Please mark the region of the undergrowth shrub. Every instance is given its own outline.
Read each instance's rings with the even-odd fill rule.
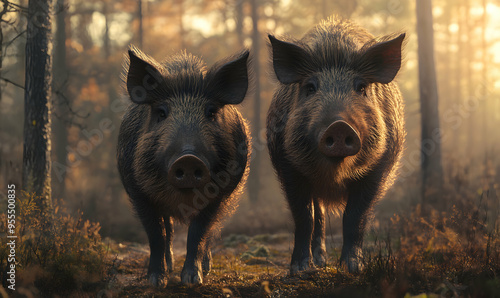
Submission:
[[[408,213],[393,216],[388,226],[370,234],[374,241],[366,246],[364,264],[365,268],[360,277],[362,283],[373,285],[379,289],[375,291],[387,296],[403,296],[408,293],[417,294],[423,292],[440,294],[446,296],[488,295],[488,293],[500,293],[500,232],[498,226],[498,218],[488,218],[490,213],[488,200],[497,200],[497,196],[486,197],[483,192],[475,193],[454,193],[449,191],[444,194],[451,197],[445,199],[452,203],[450,209],[443,211],[432,210],[424,215],[419,204]]]
[[[16,243],[16,288],[24,287],[35,293],[47,294],[54,293],[69,293],[75,291],[85,290],[93,284],[101,280],[105,272],[105,262],[106,248],[102,242],[99,232],[100,225],[83,219],[83,213],[78,211],[74,214],[70,214],[64,205],[64,201],[54,201],[50,214],[41,214],[34,203],[37,198],[34,194],[20,193],[16,202],[16,224],[15,231],[17,236]],[[6,237],[1,237],[0,254],[0,260],[2,283],[6,287],[6,279],[7,257],[9,253],[9,249],[6,244]],[[6,213],[1,213],[0,218],[0,231],[6,231]]]

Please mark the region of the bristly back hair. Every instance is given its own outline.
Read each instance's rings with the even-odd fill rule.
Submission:
[[[181,72],[192,73],[200,73],[205,74],[207,70],[207,67],[202,59],[189,53],[185,50],[183,50],[179,53],[169,57],[161,62],[161,64],[167,72],[166,76],[167,75],[177,75]]]
[[[365,29],[351,21],[338,16],[333,15],[323,20],[308,32],[299,40],[295,40],[291,38],[285,38],[284,40],[300,46],[310,54],[309,61],[306,61],[306,67],[311,71],[316,71],[327,68],[334,68],[354,67],[362,54],[370,47],[377,43],[390,40],[401,34],[401,32],[387,35],[377,38],[375,37]],[[406,39],[403,45],[405,45]]]

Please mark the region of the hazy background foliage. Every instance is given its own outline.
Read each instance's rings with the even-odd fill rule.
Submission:
[[[254,140],[254,151],[261,151],[260,171],[250,173],[259,176],[258,202],[249,202],[248,191],[243,194],[238,211],[225,226],[222,233],[246,233],[252,235],[265,232],[293,231],[293,225],[269,159],[265,142],[265,118],[275,86],[267,45],[267,33],[284,34],[299,38],[316,23],[334,13],[354,20],[377,36],[403,31],[407,32],[405,63],[397,78],[406,104],[407,141],[400,178],[376,210],[374,227],[389,224],[388,218],[396,213],[407,212],[420,203],[420,115],[415,7],[414,1],[380,0],[329,1],[323,0],[228,1],[172,0],[143,0],[141,10],[135,0],[116,1],[71,0],[55,8],[55,16],[64,13],[65,36],[55,35],[54,46],[65,44],[65,66],[54,64],[54,96],[53,127],[66,127],[67,137],[59,137],[55,131],[52,144],[53,152],[52,179],[54,200],[63,199],[70,210],[82,209],[85,218],[101,223],[101,234],[122,241],[146,241],[146,235],[134,215],[118,176],[115,155],[118,130],[127,100],[121,79],[122,63],[128,44],[134,44],[156,59],[161,60],[184,49],[203,58],[208,65],[243,48],[253,46],[252,24],[257,21],[261,50],[253,53],[260,66],[260,111],[254,111],[254,95],[249,95],[240,109],[251,124],[256,112],[261,114],[261,133]],[[500,1],[434,0],[435,53],[440,103],[444,178],[447,192],[441,197],[447,210],[461,201],[483,199],[491,223],[496,223],[499,215],[500,147],[497,128],[500,123],[500,22]],[[21,184],[23,108],[24,90],[6,80],[24,85],[24,53],[26,16],[17,12],[7,13],[3,24],[3,65],[1,70],[0,133],[0,192],[5,195],[8,183]],[[329,234],[341,233],[339,216],[331,216]],[[54,148],[61,145],[68,152],[67,160],[61,160]],[[252,18],[251,3],[257,3],[257,17]],[[27,1],[16,1],[25,6]],[[430,140],[428,150],[433,150]]]

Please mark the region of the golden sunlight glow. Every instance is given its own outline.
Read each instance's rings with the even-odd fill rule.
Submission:
[[[500,25],[499,21],[500,17],[500,7],[494,4],[487,4],[487,12],[489,17],[488,22],[486,33],[486,39],[490,41],[496,41],[500,39]],[[494,63],[500,63],[500,43],[496,42],[490,47],[490,53],[492,53]]]
[[[451,33],[455,33],[458,32],[459,29],[459,25],[456,23],[451,24],[449,26],[449,30]]]
[[[183,18],[183,24],[186,29],[190,29],[198,31],[206,38],[215,35],[224,33],[224,24],[221,23],[221,20],[217,12],[211,12],[204,15],[185,15]]]

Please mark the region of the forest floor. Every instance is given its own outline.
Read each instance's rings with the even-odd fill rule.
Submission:
[[[44,216],[40,218],[34,204],[34,196],[30,195],[20,201],[19,208],[21,216],[16,228],[19,238],[16,244],[16,258],[23,261],[16,269],[16,291],[7,291],[7,257],[11,252],[5,242],[6,237],[0,237],[0,297],[117,297],[351,297],[500,297],[500,225],[498,213],[487,212],[492,206],[481,201],[467,200],[444,211],[433,210],[423,217],[419,205],[410,212],[392,216],[389,220],[378,221],[365,233],[363,249],[363,271],[352,275],[338,264],[343,237],[330,227],[326,240],[327,256],[327,267],[289,276],[289,265],[293,247],[293,234],[287,229],[269,230],[270,234],[246,235],[233,233],[248,232],[233,224],[225,228],[226,233],[212,244],[212,269],[201,285],[182,285],[180,278],[186,251],[186,226],[176,227],[173,248],[175,262],[173,271],[160,287],[150,286],[146,276],[150,249],[146,243],[118,242],[108,238],[102,239],[99,233],[100,225],[82,219],[82,211],[73,216],[57,206],[49,226]],[[273,214],[244,218],[262,222],[272,221]],[[6,231],[7,215],[0,213],[0,231]]]
[[[101,274],[88,274],[90,263],[83,263],[77,268],[49,273],[37,267],[24,270],[20,276],[18,288],[9,294],[13,297],[297,297],[402,297],[408,298],[447,297],[500,297],[500,252],[497,239],[486,244],[486,256],[484,250],[470,249],[464,250],[454,243],[447,241],[445,246],[441,246],[436,238],[431,243],[426,241],[419,245],[411,244],[407,247],[403,238],[398,245],[379,234],[370,232],[365,236],[363,270],[356,274],[349,273],[338,264],[342,240],[340,235],[329,236],[326,240],[328,256],[326,268],[312,270],[293,276],[289,276],[289,266],[293,245],[292,233],[264,234],[251,237],[241,234],[232,234],[216,240],[212,248],[213,259],[211,272],[205,277],[202,285],[183,285],[179,280],[185,256],[186,238],[185,232],[177,231],[173,247],[175,263],[174,270],[163,282],[161,287],[150,286],[146,276],[149,259],[149,246],[143,243],[118,242],[105,238],[102,243],[106,248],[99,257],[103,260]],[[9,297],[8,293],[0,286],[0,297]],[[62,266],[66,268],[67,260]]]
[[[430,273],[422,281],[422,276],[416,276],[414,281],[409,282],[407,278],[399,277],[389,267],[386,259],[372,259],[372,263],[366,271],[360,274],[350,274],[337,265],[341,242],[341,235],[327,238],[327,249],[329,256],[327,267],[293,276],[288,275],[289,263],[293,246],[292,234],[267,234],[250,237],[243,235],[231,235],[217,241],[212,249],[213,259],[212,269],[209,275],[204,277],[203,284],[187,286],[180,283],[180,275],[185,255],[185,237],[177,235],[174,245],[175,268],[165,281],[166,285],[159,287],[154,287],[147,283],[146,273],[149,255],[149,246],[135,243],[112,243],[115,253],[111,261],[111,268],[106,279],[106,288],[98,293],[98,297],[257,297],[393,297],[451,297],[470,296],[474,297],[489,296],[488,292],[477,291],[477,287],[482,287],[475,278],[469,285],[457,284],[447,278],[440,280]],[[500,290],[499,278],[495,278],[493,288]]]
[[[337,270],[332,266],[322,270],[308,272],[299,276],[289,276],[288,271],[293,241],[291,234],[266,234],[252,237],[241,235],[231,235],[216,241],[212,248],[213,261],[211,273],[204,277],[203,285],[194,285],[188,286],[180,284],[180,277],[185,255],[185,237],[177,234],[174,243],[174,253],[175,265],[174,270],[165,281],[166,285],[159,287],[149,285],[146,276],[149,253],[149,246],[135,243],[122,243],[115,245],[118,251],[114,258],[111,272],[108,277],[108,289],[100,293],[113,296],[186,297],[262,297],[316,296],[329,293],[337,289],[333,280],[319,278],[322,271],[332,273]]]

